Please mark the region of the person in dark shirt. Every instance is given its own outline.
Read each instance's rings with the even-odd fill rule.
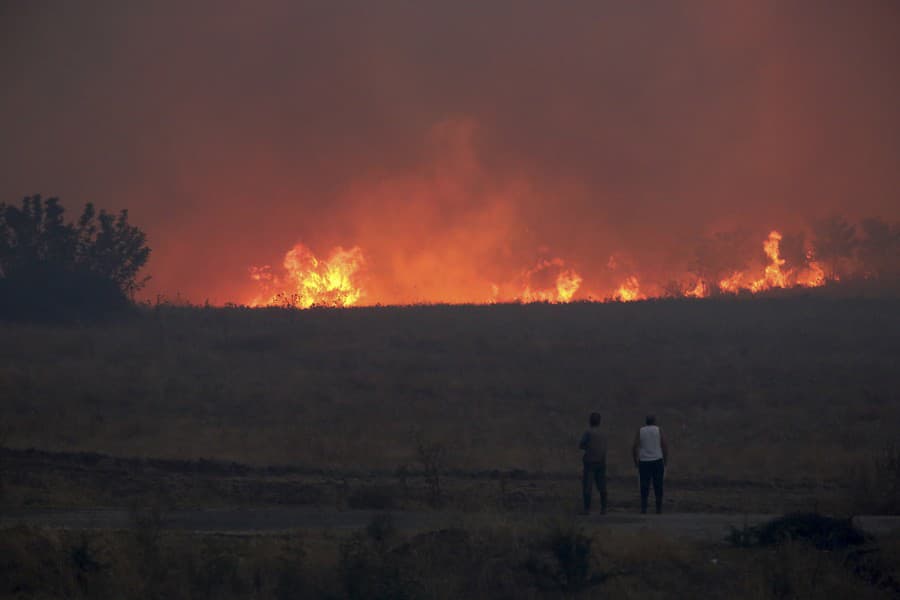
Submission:
[[[590,514],[592,491],[595,484],[599,492],[601,504],[601,514],[605,514],[607,509],[606,465],[607,443],[607,435],[600,430],[601,417],[599,413],[593,412],[589,418],[589,429],[583,434],[579,446],[584,451],[583,460],[583,477],[582,481],[584,514]]]

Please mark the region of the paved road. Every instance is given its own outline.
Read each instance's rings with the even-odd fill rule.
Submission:
[[[185,509],[168,512],[162,516],[162,527],[169,530],[254,534],[276,533],[293,530],[353,530],[365,527],[379,511],[321,509],[313,507],[255,507],[251,508]],[[607,527],[625,531],[655,530],[665,534],[697,540],[713,541],[722,539],[731,526],[753,525],[773,518],[778,515],[752,515],[693,513],[678,513],[646,516],[625,513],[579,517],[589,527]],[[134,514],[124,508],[96,508],[92,509],[24,509],[4,511],[0,519],[0,528],[23,524],[75,529],[126,529],[134,526]],[[392,513],[396,526],[405,531],[429,530],[464,525],[496,522],[498,516],[482,513],[463,513],[444,511],[397,511]],[[900,530],[900,516],[860,516],[854,518],[855,524],[868,532],[876,535]],[[522,521],[545,519],[545,515],[530,516],[512,513],[498,518]]]

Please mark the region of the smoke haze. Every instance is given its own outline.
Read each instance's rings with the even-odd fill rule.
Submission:
[[[284,2],[6,2],[0,5],[0,201],[12,202],[33,192],[59,196],[73,213],[89,200],[109,209],[129,208],[132,222],[147,231],[153,252],[147,271],[153,278],[145,294],[181,295],[196,302],[246,301],[254,290],[248,267],[280,264],[284,253],[299,241],[324,256],[336,245],[363,249],[367,296],[376,301],[488,301],[494,285],[516,287],[540,261],[558,259],[584,276],[580,295],[600,294],[630,272],[661,280],[674,270],[682,273],[701,235],[747,228],[761,241],[772,227],[800,231],[812,220],[835,214],[900,220],[900,4],[886,1],[502,2]]]

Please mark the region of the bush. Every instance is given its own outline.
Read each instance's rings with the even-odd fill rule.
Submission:
[[[727,539],[735,546],[743,547],[779,545],[789,541],[802,541],[810,543],[819,549],[828,550],[844,549],[850,546],[863,544],[866,540],[865,535],[853,525],[851,519],[837,519],[813,513],[794,513],[777,518],[755,527],[733,528]]]
[[[87,204],[76,223],[66,223],[63,218],[64,209],[56,198],[44,200],[37,196],[24,198],[20,207],[0,203],[0,319],[68,321],[75,319],[93,319],[128,307],[130,299],[146,280],[137,280],[137,274],[149,258],[150,250],[146,245],[146,236],[140,229],[128,224],[128,212],[123,210],[117,217],[102,210],[98,214],[92,204]]]
[[[539,588],[554,588],[569,592],[577,591],[602,580],[602,576],[592,573],[592,539],[579,527],[573,523],[556,521],[550,524],[548,530],[538,538],[525,565],[526,570],[534,576]]]
[[[85,269],[69,270],[52,265],[37,265],[30,270],[0,278],[0,318],[30,321],[68,322],[81,319],[94,321],[111,314],[123,314],[131,308],[128,297],[110,280]]]

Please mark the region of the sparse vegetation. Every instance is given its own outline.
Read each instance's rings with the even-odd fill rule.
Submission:
[[[599,595],[620,598],[673,597],[734,598],[892,598],[898,591],[897,537],[890,537],[845,551],[824,551],[796,539],[785,539],[772,547],[734,548],[687,543],[650,533],[611,533],[601,528],[583,529],[560,522],[536,527],[503,523],[407,534],[396,531],[388,517],[377,517],[366,529],[342,535],[325,534],[245,536],[165,532],[156,542],[159,549],[157,579],[148,587],[141,544],[135,541],[136,532],[63,531],[26,527],[7,528],[0,537],[0,596],[28,598],[257,598],[261,599],[320,598],[585,598]]]
[[[553,520],[547,528],[546,532],[535,541],[528,559],[525,564],[527,570],[535,577],[538,587],[543,588],[557,589],[568,592],[576,592],[593,584],[598,584],[606,578],[601,574],[593,572],[592,549],[593,539],[586,534],[583,528],[572,521]]]

